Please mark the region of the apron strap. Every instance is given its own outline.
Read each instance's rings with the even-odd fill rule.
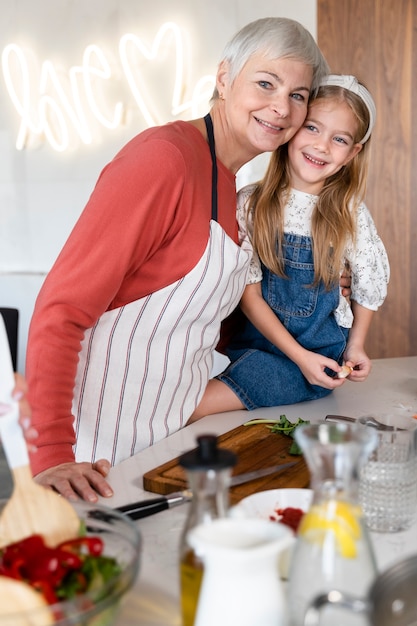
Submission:
[[[215,146],[213,126],[212,120],[209,112],[204,118],[205,123],[206,127],[212,162],[212,219],[217,222],[218,220],[218,209],[217,186],[217,180],[218,176],[217,163],[215,151]]]

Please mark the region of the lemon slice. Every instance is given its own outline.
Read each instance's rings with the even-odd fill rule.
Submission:
[[[298,534],[307,540],[317,543],[323,544],[327,533],[332,533],[335,537],[338,550],[342,557],[347,558],[355,558],[357,554],[357,541],[361,536],[361,529],[358,519],[359,508],[349,503],[337,500],[331,500],[321,504],[313,505],[310,509],[308,513],[303,516],[299,529]]]
[[[53,624],[55,620],[49,606],[46,602],[41,594],[33,589],[29,584],[4,576],[0,576],[0,623],[5,625],[9,624],[15,626],[48,626]]]

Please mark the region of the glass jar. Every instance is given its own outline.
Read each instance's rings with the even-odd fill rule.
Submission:
[[[197,448],[180,456],[180,464],[186,471],[189,486],[193,495],[185,525],[180,540],[180,574],[182,626],[193,626],[196,612],[203,573],[203,564],[201,559],[188,542],[189,531],[196,526],[209,523],[216,519],[227,516],[229,507],[229,491],[232,468],[236,464],[237,456],[229,450],[218,448],[216,435],[202,435],[197,438]]]
[[[363,425],[327,424],[299,426],[295,433],[295,437],[303,452],[310,471],[313,494],[312,505],[301,521],[290,567],[288,591],[290,626],[303,626],[306,609],[314,599],[333,589],[364,598],[376,575],[376,562],[358,501],[358,478],[360,468],[376,444],[376,431]],[[342,608],[327,605],[320,616],[320,626],[366,625],[366,620],[363,615],[353,615]]]

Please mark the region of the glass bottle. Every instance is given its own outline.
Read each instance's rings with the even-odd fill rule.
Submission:
[[[217,435],[202,435],[197,438],[197,448],[184,454],[180,458],[180,464],[186,471],[189,486],[193,495],[187,519],[180,540],[180,574],[182,626],[193,626],[194,622],[203,572],[203,566],[202,561],[188,543],[187,538],[189,531],[197,525],[209,523],[215,519],[227,516],[229,505],[229,489],[232,469],[238,459],[235,454],[228,450],[219,448],[217,444]]]
[[[310,471],[313,494],[312,505],[301,521],[290,567],[288,587],[290,626],[302,626],[307,608],[316,597],[334,590],[364,598],[376,574],[376,562],[358,501],[358,483],[359,469],[376,445],[377,437],[375,429],[360,425],[330,424],[301,425],[295,432],[295,437],[303,452]],[[364,615],[355,615],[335,605],[328,605],[320,611],[319,626],[367,625]]]

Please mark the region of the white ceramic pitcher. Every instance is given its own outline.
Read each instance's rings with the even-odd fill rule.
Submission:
[[[190,531],[189,542],[204,562],[204,571],[194,626],[287,626],[287,609],[281,584],[278,565],[280,552],[291,544],[294,540],[292,531],[284,525],[265,520],[224,518],[215,520],[209,524],[202,524]]]

